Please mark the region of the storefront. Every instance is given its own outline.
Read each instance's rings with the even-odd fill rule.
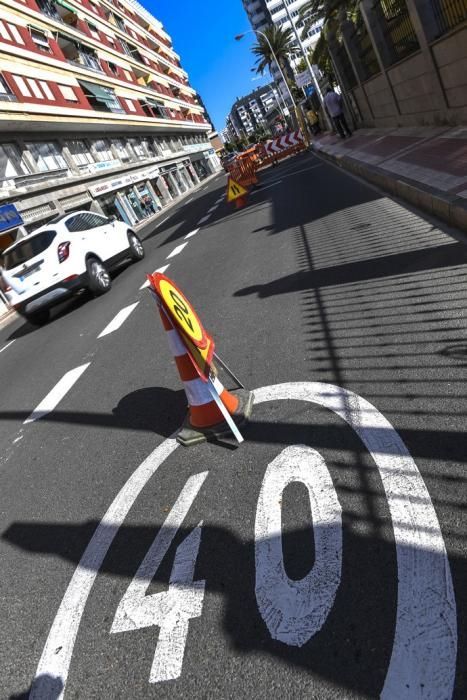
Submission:
[[[23,220],[15,205],[12,204],[0,205],[0,253],[8,247],[15,241],[17,229],[23,225]]]
[[[221,169],[220,161],[213,148],[198,153],[194,153],[190,156],[192,165],[194,168],[199,179],[202,180]]]
[[[15,241],[18,228],[23,225],[23,219],[13,204],[0,205],[0,253],[10,246]],[[3,293],[1,275],[0,278],[0,315],[7,311],[7,300]],[[0,261],[0,271],[1,269],[1,259]]]
[[[163,196],[158,187],[154,188],[150,181],[159,179],[159,169],[154,169],[131,174],[111,180],[89,188],[90,193],[107,216],[117,216],[125,221],[129,225],[134,225],[152,216],[160,210],[165,202]]]

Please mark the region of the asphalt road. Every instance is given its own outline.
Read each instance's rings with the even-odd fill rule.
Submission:
[[[308,153],[265,172],[245,208],[237,211],[224,202],[225,176],[220,175],[145,231],[146,260],[118,271],[110,294],[94,300],[83,296],[57,310],[48,326],[36,329],[18,320],[0,329],[0,527],[1,569],[0,697],[26,698],[34,678],[32,698],[67,698],[375,698],[466,698],[467,569],[466,564],[466,297],[467,247],[461,235],[404,207]],[[241,446],[229,439],[184,449],[169,438],[183,421],[187,402],[152,298],[143,285],[146,273],[166,266],[215,338],[217,351],[255,395],[256,403]],[[126,319],[112,331],[98,337],[124,308]]]

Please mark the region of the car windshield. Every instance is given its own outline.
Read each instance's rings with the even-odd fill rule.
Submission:
[[[45,230],[19,243],[13,248],[3,254],[2,259],[3,266],[6,271],[28,262],[27,261],[42,253],[50,246],[56,235],[56,231],[50,230]]]

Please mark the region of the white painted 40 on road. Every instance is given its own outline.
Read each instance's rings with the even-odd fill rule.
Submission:
[[[381,478],[393,524],[398,572],[397,607],[392,653],[381,696],[385,700],[425,698],[451,698],[454,686],[457,646],[457,616],[450,568],[437,516],[422,477],[402,440],[388,421],[373,405],[354,393],[329,384],[312,382],[279,384],[255,390],[255,403],[290,400],[310,402],[334,412],[354,430],[371,455]],[[323,458],[315,449],[295,444],[284,449],[267,467],[258,498],[255,527],[256,598],[259,611],[272,638],[291,646],[302,646],[321,629],[333,605],[340,582],[342,561],[342,532],[341,509],[332,480]],[[147,588],[207,476],[207,471],[189,478],[117,608],[111,632],[119,632],[156,625],[160,630],[149,680],[155,682],[180,677],[190,618],[202,615],[205,581],[193,581],[196,561],[202,540],[202,522],[187,535],[177,549],[167,592],[146,595]],[[59,697],[63,697],[75,642],[86,603],[98,572],[119,529],[140,492],[159,467],[178,448],[178,443],[169,437],[136,470],[116,497],[95,532],[70,582],[53,623],[40,660],[30,696],[33,700],[57,698],[57,687],[63,688]],[[286,486],[293,482],[303,482],[308,492],[313,519],[315,561],[309,572],[299,581],[291,580],[285,572],[281,540],[281,512],[278,503]]]

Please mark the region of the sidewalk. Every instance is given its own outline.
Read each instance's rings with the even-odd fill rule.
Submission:
[[[426,211],[467,232],[467,127],[450,128],[446,127],[408,127],[395,129],[362,129],[355,131],[351,138],[343,139],[333,134],[327,133],[315,138],[312,145],[314,151],[338,165],[360,176],[392,194]]]

